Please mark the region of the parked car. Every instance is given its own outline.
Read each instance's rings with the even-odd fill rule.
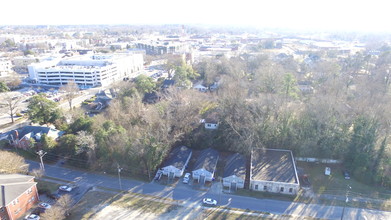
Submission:
[[[350,172],[346,170],[344,170],[343,173],[344,178],[348,180],[349,178],[350,180]]]
[[[183,183],[187,184],[188,183],[189,183],[191,173],[190,175],[190,173],[186,173],[184,176],[183,181]]]
[[[28,220],[40,220],[40,216],[36,214],[30,214],[28,215],[23,219]]]
[[[204,205],[216,206],[217,205],[217,201],[213,199],[209,198],[204,198],[202,202],[203,202]]]
[[[308,175],[304,174],[301,179],[301,182],[302,186],[307,187],[309,187],[311,185],[309,180]]]
[[[183,179],[183,183],[188,184],[190,179],[190,175],[192,175],[190,173],[186,173]]]
[[[331,175],[331,168],[330,167],[326,167],[325,170],[325,175],[327,176]]]
[[[36,207],[32,212],[31,214],[40,215],[41,213],[45,213],[46,209],[41,207]]]
[[[154,180],[158,181],[158,179],[159,181],[161,177],[163,173],[163,171],[162,170],[158,170],[154,178]]]
[[[60,185],[59,190],[67,192],[70,192],[74,189],[70,186],[64,185],[62,186],[61,187]]]
[[[58,193],[51,193],[46,195],[48,196],[48,197],[52,199],[57,200],[61,197]]]
[[[51,205],[47,203],[42,202],[37,205],[42,208],[47,209],[51,208]]]

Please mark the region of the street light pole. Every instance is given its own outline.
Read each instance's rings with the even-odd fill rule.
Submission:
[[[351,188],[348,184],[347,186],[346,197],[345,204],[343,208],[342,215],[341,216],[341,220],[343,220],[345,209],[347,205],[347,204],[349,201],[348,195],[349,193],[349,189],[351,189]]]
[[[35,152],[39,155],[40,159],[40,163],[41,161],[40,166],[42,171],[45,171],[43,160],[43,156],[44,156],[48,153],[43,151],[43,150],[39,150],[41,151]]]
[[[122,186],[120,173],[123,168],[120,168],[119,164],[117,163],[118,176],[119,180],[120,190],[122,190]]]

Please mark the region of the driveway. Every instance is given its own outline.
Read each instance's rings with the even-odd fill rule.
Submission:
[[[309,216],[317,218],[330,219],[340,219],[342,214],[343,207],[335,206],[329,206],[317,204],[308,204],[266,199],[260,199],[221,193],[216,193],[215,190],[206,192],[194,190],[189,187],[179,186],[181,187],[171,187],[155,183],[147,183],[135,180],[127,179],[122,178],[122,186],[123,190],[166,198],[171,198],[175,200],[181,200],[188,204],[200,204],[201,199],[205,197],[215,198],[219,204],[227,207],[253,210],[273,213],[278,214],[285,214],[297,216]],[[91,186],[99,186],[114,189],[120,189],[118,178],[110,176],[86,172],[55,166],[45,165],[46,172],[46,176],[53,177],[70,181],[74,181]],[[345,211],[344,219],[360,219],[360,217],[365,217],[372,220],[375,215],[377,219],[391,219],[391,212],[353,208],[347,208]],[[39,168],[39,163],[32,161],[27,161],[30,165],[30,169],[35,169]]]

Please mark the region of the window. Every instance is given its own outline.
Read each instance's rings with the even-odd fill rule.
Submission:
[[[28,189],[27,194],[28,194],[32,193],[32,189],[30,189],[32,188]]]
[[[292,193],[293,192],[293,188],[289,188],[289,193]]]
[[[255,185],[255,190],[258,190],[258,185]]]
[[[266,184],[263,188],[264,191],[267,191],[267,187]]]
[[[0,210],[0,212],[4,212],[5,208],[3,207],[1,207]]]
[[[14,211],[14,213],[15,215],[19,213],[21,210],[21,208],[18,208],[18,209]]]
[[[284,192],[284,187],[281,187],[280,190],[280,192]]]

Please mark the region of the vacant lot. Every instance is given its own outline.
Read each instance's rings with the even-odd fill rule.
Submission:
[[[389,211],[391,208],[391,193],[385,189],[380,187],[367,185],[357,181],[352,177],[348,180],[344,179],[342,172],[345,169],[340,165],[329,165],[312,163],[302,162],[298,162],[298,167],[302,169],[309,177],[309,181],[311,182],[311,187],[314,193],[327,196],[322,198],[326,199],[328,198],[333,200],[332,195],[341,197],[345,197],[348,190],[348,186],[350,186],[348,194],[350,198],[350,206],[385,210]],[[331,175],[327,177],[324,173],[326,166],[331,168]],[[341,201],[334,201],[331,205],[344,205],[344,199]],[[357,198],[353,202],[352,198]]]
[[[344,195],[347,189],[348,184],[351,187],[350,192],[356,195],[360,195],[368,197],[376,198],[389,199],[391,198],[391,193],[384,189],[380,187],[375,186],[371,186],[355,181],[354,176],[349,180],[344,179],[342,174],[343,168],[341,165],[329,165],[312,163],[302,162],[298,162],[298,167],[303,168],[304,172],[308,175],[311,183],[311,186],[314,192],[320,194],[329,194]],[[324,175],[325,168],[326,166],[331,168],[331,175],[329,176]]]

